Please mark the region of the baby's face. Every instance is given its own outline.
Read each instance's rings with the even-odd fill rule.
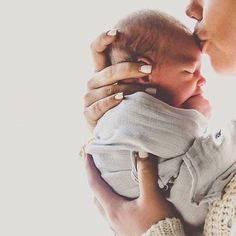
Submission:
[[[206,82],[205,77],[204,79],[200,72],[200,67],[201,51],[192,35],[183,32],[183,36],[176,38],[174,43],[166,53],[168,53],[165,60],[162,65],[158,66],[154,68],[150,76],[150,83],[158,88],[160,99],[175,107],[183,107],[183,104],[190,98],[197,95],[202,95],[202,87]]]

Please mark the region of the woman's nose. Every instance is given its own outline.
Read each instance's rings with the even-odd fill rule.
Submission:
[[[188,6],[187,5],[186,11],[186,15],[198,21],[201,21],[203,16],[202,17],[203,12],[203,8],[199,1],[200,0],[192,0]]]

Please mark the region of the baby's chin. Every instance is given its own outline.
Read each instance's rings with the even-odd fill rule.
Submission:
[[[208,99],[205,98],[202,94],[198,94],[198,95],[193,96],[189,98],[184,102],[182,107],[185,109],[192,109],[196,110],[201,113],[207,118],[210,119],[212,115],[212,107]]]

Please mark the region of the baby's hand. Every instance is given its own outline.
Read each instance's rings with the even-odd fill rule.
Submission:
[[[200,94],[198,95],[190,97],[183,105],[183,108],[188,109],[194,109],[198,111],[204,115],[205,117],[210,118],[212,113],[212,108],[210,102]]]

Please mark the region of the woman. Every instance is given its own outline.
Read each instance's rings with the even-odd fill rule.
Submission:
[[[102,180],[98,171],[94,165],[91,157],[87,156],[86,161],[86,166],[88,175],[89,183],[95,194],[97,205],[117,235],[184,235],[182,226],[180,220],[176,219],[175,213],[171,206],[162,196],[160,191],[156,185],[156,175],[157,171],[154,166],[154,160],[143,152],[138,161],[138,170],[140,183],[140,197],[132,201],[128,201],[112,192],[108,185]],[[186,10],[186,14],[197,21],[195,32],[201,41],[202,51],[206,53],[210,56],[211,62],[216,72],[221,73],[236,74],[236,46],[234,41],[236,37],[236,0],[192,0]],[[88,85],[89,91],[85,97],[85,115],[89,124],[93,127],[96,125],[98,119],[107,111],[121,102],[123,98],[123,94],[129,94],[141,89],[135,85],[116,85],[115,83],[120,80],[135,77],[142,77],[151,72],[150,66],[141,64],[129,63],[123,63],[107,67],[105,51],[106,47],[113,42],[116,38],[117,31],[111,30],[110,32],[102,34],[92,45],[92,51],[94,56],[96,72],[93,78],[89,81]],[[209,207],[209,211],[205,223],[205,227],[204,231],[205,235],[228,235],[236,221],[235,205],[232,201],[234,195],[236,195],[236,178],[235,176],[225,189],[220,200],[215,202]]]

